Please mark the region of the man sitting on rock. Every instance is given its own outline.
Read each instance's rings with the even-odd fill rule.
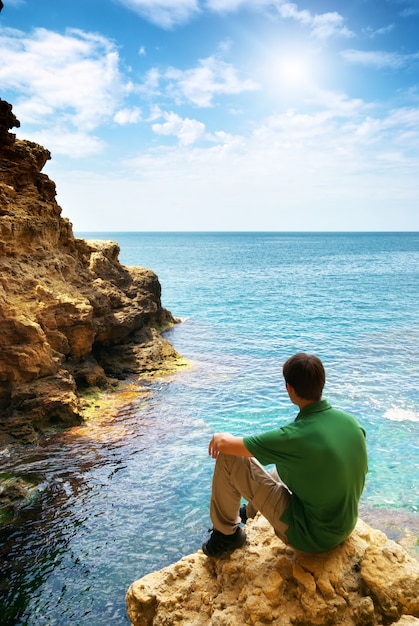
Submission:
[[[215,433],[209,444],[209,455],[216,459],[213,480],[210,510],[213,527],[210,539],[203,544],[202,549],[207,556],[216,557],[240,547],[246,542],[246,534],[240,526],[259,511],[272,525],[277,536],[286,543],[298,550],[315,553],[330,550],[344,541],[355,527],[358,515],[358,505],[367,472],[367,456],[365,432],[352,415],[333,408],[322,396],[325,379],[324,366],[317,356],[300,353],[288,359],[282,368],[289,398],[300,410],[294,422],[258,435],[240,437],[227,433]],[[261,465],[275,464],[269,474]],[[249,502],[240,507],[241,497]]]

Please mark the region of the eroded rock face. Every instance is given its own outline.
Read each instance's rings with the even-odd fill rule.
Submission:
[[[115,242],[87,241],[74,238],[71,222],[61,216],[61,209],[56,200],[55,184],[41,171],[50,156],[49,151],[32,142],[18,140],[8,130],[19,125],[8,102],[0,100],[0,445],[16,442],[27,443],[35,440],[38,434],[53,425],[67,426],[82,421],[78,390],[93,385],[106,385],[109,376],[121,378],[133,373],[147,373],[151,375],[165,367],[175,366],[179,356],[158,331],[174,323],[173,316],[161,306],[161,289],[157,276],[146,268],[125,268],[118,262],[119,248]]]
[[[254,520],[249,520],[246,526],[248,542],[244,547],[221,559],[209,559],[200,551],[185,557],[175,564],[148,575],[130,585],[126,596],[128,617],[134,626],[158,626],[178,624],[185,626],[259,626],[270,624],[281,626],[312,626],[316,625],[365,626],[395,623],[400,625],[419,624],[419,563],[407,554],[403,548],[360,520],[351,536],[340,547],[320,555],[301,553],[289,548],[274,534],[271,525],[259,514]]]

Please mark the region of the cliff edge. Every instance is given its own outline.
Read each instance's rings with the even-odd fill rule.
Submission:
[[[134,582],[129,588],[126,596],[128,616],[133,626],[158,626],[180,624],[184,626],[262,626],[268,624],[279,626],[376,626],[396,623],[400,626],[419,626],[419,563],[407,554],[402,547],[360,520],[351,536],[334,550],[316,555],[298,552],[287,546],[275,535],[269,523],[259,514],[246,524],[247,544],[224,558],[217,559],[207,558],[201,550],[157,572],[153,572]]]
[[[121,379],[131,374],[150,374],[176,368],[180,357],[159,332],[176,322],[170,312],[161,306],[161,288],[156,274],[145,268],[126,268],[119,263],[119,246],[116,242],[86,241],[74,237],[71,223],[61,216],[61,207],[57,204],[55,183],[40,171],[51,157],[48,150],[33,142],[18,140],[9,130],[20,125],[8,103],[0,99],[0,447],[12,443],[28,443],[36,441],[39,435],[52,427],[65,427],[82,422],[80,391],[92,386],[105,386],[113,379]]]

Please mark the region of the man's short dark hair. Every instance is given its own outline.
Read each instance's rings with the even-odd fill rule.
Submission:
[[[288,359],[283,366],[283,375],[286,383],[292,386],[299,397],[306,400],[316,401],[320,400],[326,379],[324,367],[320,359],[314,355],[303,353],[298,353]]]

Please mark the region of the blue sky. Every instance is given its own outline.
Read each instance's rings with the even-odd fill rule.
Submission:
[[[40,143],[53,154],[44,170],[57,184],[57,200],[76,231],[245,230],[279,231],[300,230],[419,230],[419,0],[296,0],[54,0],[5,0],[0,17],[0,97],[10,102],[21,125],[16,136]]]

